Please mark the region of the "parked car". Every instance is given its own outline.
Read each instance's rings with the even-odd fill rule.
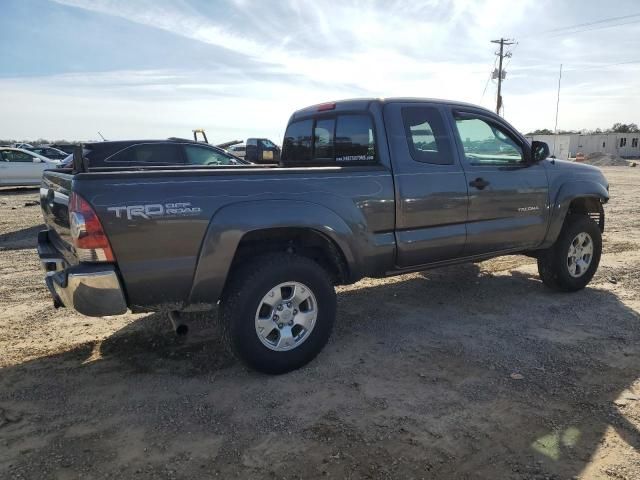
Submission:
[[[68,153],[53,147],[47,146],[36,146],[34,147],[25,148],[25,149],[38,154],[47,158],[54,160],[62,160],[68,157]]]
[[[528,141],[502,118],[485,109],[464,103],[413,99],[363,99],[312,106],[293,113],[285,132],[280,168],[263,167],[204,169],[189,165],[176,169],[148,168],[117,170],[85,167],[77,160],[74,168],[46,171],[41,190],[41,203],[47,229],[39,233],[38,252],[47,272],[46,281],[56,306],[67,306],[89,316],[117,315],[128,311],[170,311],[175,324],[182,328],[180,312],[218,308],[225,339],[238,357],[257,370],[278,374],[303,366],[317,355],[329,339],[336,313],[335,285],[350,284],[364,277],[383,277],[510,254],[524,254],[537,258],[539,275],[546,286],[562,291],[579,291],[591,281],[600,261],[608,182],[597,167],[550,159],[547,144]]]
[[[122,167],[155,166],[198,165],[246,165],[250,163],[231,154],[222,149],[208,144],[185,139],[172,138],[165,140],[143,140],[109,141],[83,144],[83,155],[88,161],[90,167]],[[67,166],[71,164],[73,155],[69,155],[63,162]]]
[[[68,154],[72,154],[74,149],[76,145],[74,144],[62,143],[59,143],[50,145],[52,147],[58,149],[67,153]]]
[[[240,158],[245,158],[246,150],[246,144],[237,144],[226,148],[226,151]]]
[[[59,167],[61,165],[59,161],[52,160],[36,153],[23,149],[8,147],[0,147],[0,186],[17,186],[40,185],[43,171],[47,169]]]

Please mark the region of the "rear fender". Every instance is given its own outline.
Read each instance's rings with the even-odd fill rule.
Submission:
[[[212,303],[218,300],[224,287],[237,248],[244,235],[250,232],[267,229],[282,228],[309,228],[321,233],[333,240],[342,253],[352,276],[359,274],[360,259],[354,244],[355,240],[354,233],[344,220],[330,209],[311,202],[284,200],[268,200],[237,203],[224,207],[215,213],[209,225],[201,246],[189,300],[190,304]]]
[[[562,228],[566,215],[573,200],[580,198],[596,198],[602,203],[606,203],[609,198],[609,194],[604,185],[597,182],[587,181],[571,181],[563,184],[557,194],[555,200],[551,206],[550,222],[547,234],[541,248],[546,248],[552,245],[557,238]]]

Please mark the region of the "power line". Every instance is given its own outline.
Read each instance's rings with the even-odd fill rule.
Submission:
[[[593,70],[602,69],[610,67],[627,65],[634,64],[640,64],[640,60],[635,60],[631,61],[621,62],[606,64],[594,65],[586,67],[572,67],[564,71],[566,72],[577,72]]]
[[[580,33],[597,30],[608,28],[619,26],[629,25],[631,24],[640,23],[640,19],[631,21],[612,24],[595,26],[591,28],[588,28],[566,32],[562,32],[551,35],[546,36],[546,38],[553,38],[564,35],[570,35]]]
[[[527,35],[521,38],[528,38],[541,35],[552,34],[547,36],[547,38],[551,38],[567,34],[573,34],[600,29],[609,28],[617,26],[621,26],[640,22],[640,19],[633,20],[629,22],[624,22],[609,24],[608,23],[631,18],[636,18],[640,17],[640,13],[612,17],[595,21],[572,25],[548,30]],[[592,28],[582,28],[584,27],[594,27]]]
[[[504,68],[506,72],[506,69],[509,65],[510,64],[513,57],[513,54],[516,50],[519,44],[519,42],[516,42],[514,47],[508,53],[507,51],[508,57],[508,58],[507,62],[504,67]]]
[[[576,65],[578,66],[571,66],[568,68],[563,68],[564,73],[578,72],[594,70],[603,69],[611,67],[629,65],[640,64],[640,59],[630,61],[620,62],[604,64],[596,64],[584,66]],[[555,64],[540,64],[535,66],[535,70],[540,70],[549,68],[557,66]],[[504,66],[506,70],[508,64]],[[526,68],[523,70],[532,70]]]
[[[640,13],[625,15],[624,16],[612,17],[595,21],[568,26],[547,30],[540,33],[551,33],[558,32],[564,30],[573,30],[573,29],[606,23],[613,21],[622,20],[630,18],[640,17]]]
[[[486,82],[483,91],[480,101],[480,103],[481,103],[483,99],[490,81],[495,70],[497,62],[497,57],[495,58],[493,66],[490,71]]]

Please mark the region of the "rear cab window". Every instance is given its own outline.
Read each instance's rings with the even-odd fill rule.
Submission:
[[[283,163],[306,163],[311,161],[312,157],[312,131],[315,120],[305,120],[292,122],[287,128],[283,144],[283,150],[282,159]]]
[[[176,165],[185,164],[179,146],[171,143],[150,143],[148,144],[140,144],[129,147],[106,159],[104,163],[108,166],[111,163],[125,163],[138,164],[161,165]]]
[[[345,166],[377,163],[377,157],[375,147],[375,138],[372,118],[368,114],[352,113],[337,113],[339,114],[323,115],[315,118],[296,121],[290,123],[285,134],[282,153],[282,163],[286,165],[336,165]]]

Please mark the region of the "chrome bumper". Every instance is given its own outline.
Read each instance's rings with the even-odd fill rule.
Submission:
[[[54,249],[48,240],[47,232],[40,232],[38,239],[38,252],[46,274],[45,281],[54,301],[54,306],[71,308],[84,315],[98,317],[124,314],[127,310],[126,300],[114,265],[102,264],[83,264],[69,267]]]

